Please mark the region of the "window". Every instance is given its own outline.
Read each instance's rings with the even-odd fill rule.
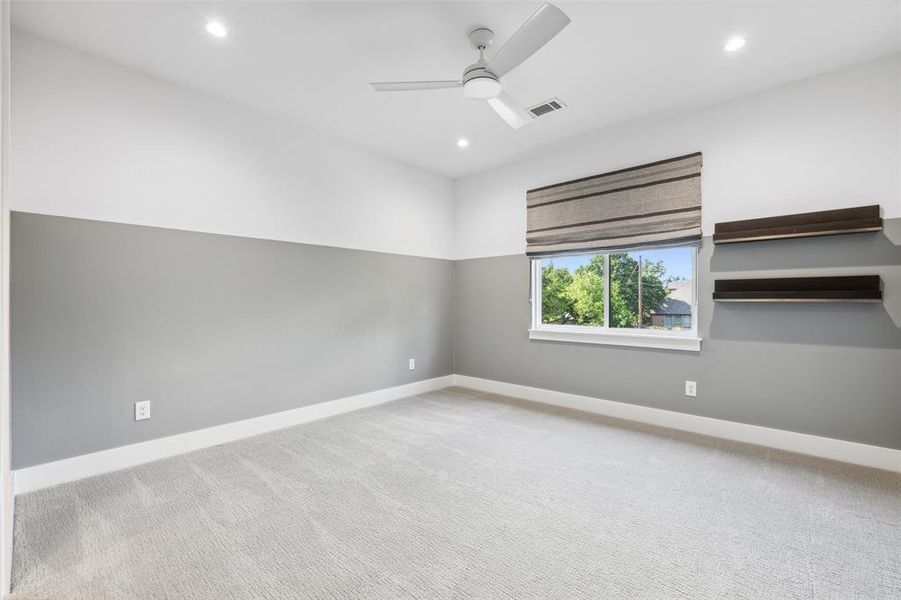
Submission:
[[[530,338],[539,339],[696,350],[700,348],[696,320],[696,246],[665,247],[632,251],[558,256],[533,260],[533,321]]]

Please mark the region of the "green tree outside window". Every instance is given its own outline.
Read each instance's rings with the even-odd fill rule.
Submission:
[[[587,264],[580,266],[572,274],[567,268],[554,266],[553,260],[542,265],[542,323],[604,326],[604,288],[607,281],[604,271],[604,255],[594,255]],[[627,253],[609,254],[610,278],[610,328],[638,328],[639,294],[638,276],[639,266],[637,257]],[[643,261],[641,265],[641,322],[643,327],[651,322],[652,312],[659,310],[668,296],[666,270],[662,261],[652,262]]]

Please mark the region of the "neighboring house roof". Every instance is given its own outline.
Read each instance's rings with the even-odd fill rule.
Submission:
[[[660,309],[653,311],[653,314],[662,315],[691,315],[692,285],[691,281],[674,281],[667,284],[669,294]]]

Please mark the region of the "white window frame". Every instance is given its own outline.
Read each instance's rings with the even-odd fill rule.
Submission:
[[[662,332],[658,330],[653,330],[634,328],[612,328],[608,326],[610,305],[609,294],[609,255],[613,253],[628,252],[640,252],[642,249],[614,250],[582,254],[586,256],[604,255],[605,284],[604,289],[605,296],[604,301],[605,311],[603,327],[594,326],[547,324],[542,322],[542,308],[541,259],[530,260],[531,282],[530,300],[532,307],[531,326],[529,330],[529,339],[537,340],[623,346],[699,352],[702,340],[698,334],[698,278],[697,274],[698,248],[693,246],[674,246],[692,248],[692,326],[691,330]],[[578,252],[567,256],[579,256]]]

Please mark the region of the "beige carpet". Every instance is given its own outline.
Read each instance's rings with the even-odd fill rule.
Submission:
[[[901,598],[901,477],[887,473],[506,401],[455,388],[424,395],[135,468],[25,495],[17,499],[13,599],[98,599],[483,598],[488,599],[583,598]]]

